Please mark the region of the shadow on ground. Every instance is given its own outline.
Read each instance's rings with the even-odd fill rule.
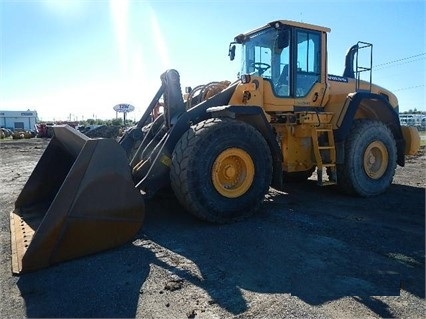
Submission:
[[[421,298],[425,298],[424,252],[425,248],[424,189],[397,185],[393,185],[386,196],[369,199],[353,198],[337,194],[333,189],[319,189],[311,183],[301,185],[295,184],[287,188],[285,193],[271,193],[265,202],[261,212],[245,221],[228,225],[212,225],[198,221],[184,211],[172,196],[151,201],[147,205],[147,219],[143,228],[136,237],[140,240],[149,240],[157,245],[185,257],[197,266],[201,274],[202,280],[184,268],[174,268],[157,259],[152,251],[145,247],[130,244],[115,250],[23,276],[18,280],[18,286],[26,303],[28,317],[135,317],[141,288],[149,273],[150,264],[156,264],[206,291],[215,303],[233,314],[241,314],[249,308],[241,289],[260,293],[279,293],[290,294],[311,305],[318,305],[350,295],[382,317],[392,317],[387,305],[379,296],[399,295],[401,288]],[[413,202],[408,210],[395,204],[401,202],[401,198]]]
[[[138,250],[130,243],[121,248],[65,263],[33,273],[22,275],[18,281],[18,286],[25,301],[27,314],[28,317],[59,317],[63,318],[76,317],[135,317],[141,287],[149,273],[149,265],[154,261],[152,253],[147,250]]]

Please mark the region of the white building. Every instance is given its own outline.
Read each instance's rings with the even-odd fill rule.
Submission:
[[[9,129],[14,130],[35,130],[35,125],[38,120],[37,112],[28,110],[26,111],[0,111],[0,127]]]

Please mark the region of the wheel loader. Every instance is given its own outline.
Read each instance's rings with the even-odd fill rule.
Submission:
[[[234,61],[237,46],[241,50],[242,68],[235,82],[213,82],[182,92],[179,73],[171,68],[161,75],[161,86],[138,123],[117,142],[112,139],[91,139],[67,126],[55,126],[53,137],[15,203],[15,210],[10,214],[12,249],[12,271],[16,274],[37,270],[56,263],[115,247],[132,239],[143,223],[145,201],[163,189],[172,191],[185,209],[202,220],[217,223],[225,223],[239,220],[254,213],[260,206],[270,186],[280,190],[285,182],[306,180],[316,171],[318,186],[333,185],[344,193],[365,197],[377,195],[385,191],[392,182],[396,165],[404,166],[405,154],[415,154],[419,147],[419,134],[415,128],[400,126],[397,99],[391,92],[372,83],[372,57],[365,66],[358,57],[362,49],[372,55],[372,44],[358,42],[348,50],[343,75],[332,75],[327,73],[327,35],[331,29],[304,23],[282,20],[269,23],[255,30],[236,36],[229,46],[229,58]],[[160,105],[164,113],[158,115]],[[361,79],[363,73],[369,80]]]

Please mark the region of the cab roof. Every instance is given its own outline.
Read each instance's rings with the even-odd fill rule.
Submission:
[[[252,30],[243,34],[244,37],[249,36],[253,34],[268,28],[273,27],[285,25],[306,29],[318,31],[323,32],[329,32],[332,30],[329,28],[320,26],[306,23],[287,20],[278,20],[270,22],[269,23],[261,27],[254,30]],[[235,38],[240,37],[241,37],[241,35],[240,35]]]

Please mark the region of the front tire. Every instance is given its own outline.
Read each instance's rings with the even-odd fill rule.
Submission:
[[[243,122],[224,118],[212,118],[191,127],[181,138],[177,144],[172,156],[171,179],[171,185],[180,203],[191,213],[201,219],[212,222],[221,223],[236,221],[252,214],[258,209],[268,191],[272,176],[272,159],[268,145],[260,133],[252,126]]]
[[[377,121],[364,119],[355,121],[347,139],[345,143],[345,159],[344,164],[337,165],[338,183],[340,189],[345,193],[367,197],[377,195],[384,192],[388,188],[392,182],[396,167],[396,160],[397,154],[395,141],[391,132],[384,123]]]

